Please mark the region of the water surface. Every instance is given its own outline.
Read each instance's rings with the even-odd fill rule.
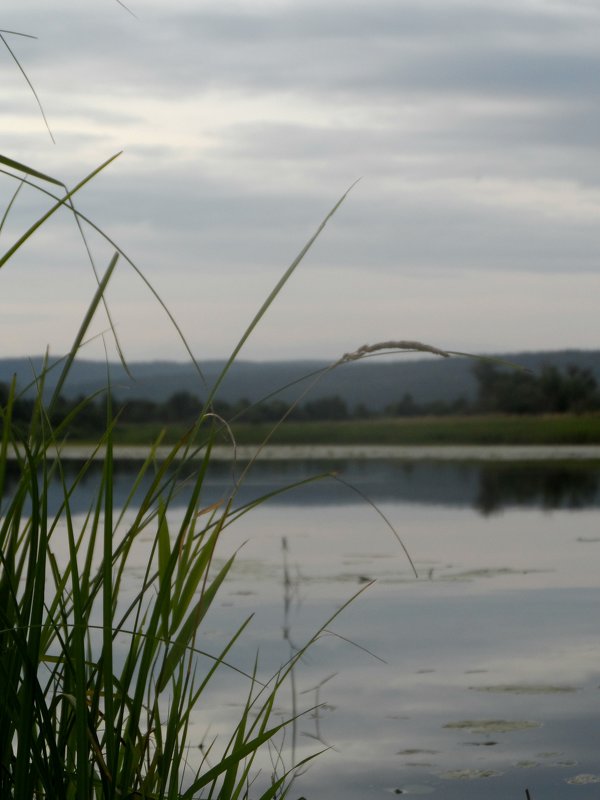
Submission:
[[[239,548],[236,564],[204,631],[202,645],[215,653],[250,611],[255,613],[246,639],[230,654],[233,664],[250,671],[258,651],[260,677],[268,677],[358,590],[365,589],[329,626],[295,670],[295,691],[282,694],[280,713],[314,707],[285,738],[298,757],[329,747],[291,790],[290,798],[349,800],[423,794],[444,798],[524,798],[526,786],[534,798],[597,798],[600,791],[600,627],[598,573],[600,554],[600,469],[597,463],[548,461],[520,462],[349,460],[331,458],[324,461],[262,462],[254,466],[235,499],[240,506],[268,493],[273,497],[224,531],[218,558],[222,561]],[[195,714],[191,742],[198,745],[227,730],[248,687],[234,672],[220,675],[207,704]],[[228,496],[242,467],[222,463],[211,470],[201,502],[208,505]],[[149,545],[149,533],[136,552],[125,591],[132,592],[142,573]],[[86,512],[99,473],[92,471],[72,500],[75,512]],[[135,467],[132,463],[116,471],[116,504],[124,502]],[[316,473],[330,476],[287,493],[279,489]],[[173,507],[173,522],[181,515],[187,491],[184,486]],[[396,536],[400,536],[418,571],[416,578]],[[53,504],[61,502],[57,486]]]
[[[230,535],[232,548],[247,539],[221,609],[224,616],[256,608],[255,632],[265,666],[274,666],[285,651],[284,630],[300,646],[329,614],[368,581],[376,581],[334,621],[296,673],[299,699],[327,705],[299,723],[298,754],[303,755],[320,742],[333,748],[298,782],[297,797],[353,799],[429,793],[443,798],[524,797],[527,786],[534,797],[597,797],[599,788],[600,664],[598,561],[600,556],[599,473],[597,467],[569,463],[521,463],[358,462],[261,466],[247,485],[247,491],[267,489],[317,469],[334,469],[361,493],[329,479],[278,498],[244,518]],[[362,495],[370,497],[399,533],[418,569],[416,580],[397,541]],[[284,586],[283,541],[289,581]]]

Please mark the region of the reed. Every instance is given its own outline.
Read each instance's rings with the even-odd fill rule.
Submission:
[[[37,396],[29,426],[15,425],[12,412],[20,389],[14,380],[0,411],[0,710],[0,797],[18,800],[111,798],[236,799],[247,796],[256,760],[266,748],[281,748],[281,738],[295,716],[282,719],[274,704],[299,658],[333,620],[325,620],[323,627],[270,678],[262,680],[258,664],[245,672],[230,661],[233,648],[245,634],[251,615],[229,637],[219,652],[210,652],[204,644],[203,625],[232,567],[234,552],[221,567],[214,564],[223,531],[240,516],[269,498],[261,496],[246,507],[235,507],[237,484],[219,505],[204,506],[203,491],[216,430],[223,427],[211,410],[211,399],[241,347],[341,202],[341,198],[285,273],[245,331],[194,424],[170,448],[166,457],[156,458],[158,439],[132,480],[125,500],[116,504],[114,486],[114,435],[116,420],[110,404],[110,375],[107,379],[106,425],[92,450],[105,452],[94,499],[84,515],[74,513],[73,499],[79,485],[91,476],[92,456],[74,474],[65,469],[60,453],[67,430],[93,398],[82,401],[60,424],[52,424],[53,411],[72,366],[86,340],[92,320],[105,301],[105,291],[121,257],[127,261],[150,286],[135,264],[116,246],[66,357],[35,376]],[[229,734],[214,740],[194,763],[190,756],[190,726],[218,674],[233,669],[246,687],[246,699]],[[49,197],[49,208],[0,255],[0,267],[4,267],[54,213],[72,213],[81,227],[91,223],[74,206],[75,193],[109,163],[110,159],[71,190],[41,171],[0,156],[4,174],[18,183],[15,195],[26,186]],[[263,785],[253,784],[254,797],[264,800],[284,796],[291,779],[303,762],[283,768],[280,757]],[[132,556],[143,537],[147,564],[133,597],[123,591]],[[59,369],[57,386],[47,402],[44,387],[49,369]],[[188,494],[184,512],[173,515],[171,507],[185,482]],[[52,504],[51,485],[61,487],[58,505]]]

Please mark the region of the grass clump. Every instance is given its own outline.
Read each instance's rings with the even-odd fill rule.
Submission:
[[[268,498],[268,494],[236,508],[236,490],[252,465],[253,458],[220,503],[205,505],[204,486],[217,433],[234,440],[230,427],[213,412],[213,399],[241,348],[346,195],[339,200],[279,280],[247,328],[212,388],[195,421],[158,456],[159,435],[139,468],[131,473],[129,488],[117,501],[115,490],[115,432],[119,421],[112,407],[109,374],[104,399],[105,425],[74,473],[65,468],[62,457],[64,442],[96,397],[82,399],[64,415],[56,414],[63,388],[99,309],[104,309],[118,351],[126,367],[104,294],[118,263],[127,263],[140,277],[172,321],[202,380],[202,373],[171,313],[132,260],[102,231],[75,207],[76,193],[113,160],[109,159],[71,189],[41,171],[0,155],[1,172],[18,185],[0,223],[0,231],[22,188],[33,189],[49,199],[49,208],[0,253],[1,269],[57,211],[73,214],[94,270],[98,286],[67,355],[32,377],[36,391],[29,421],[13,415],[24,389],[14,382],[0,397],[0,795],[8,800],[238,800],[283,798],[297,769],[313,756],[284,768],[281,738],[298,713],[282,716],[274,704],[299,658],[338,614],[338,610],[270,679],[261,679],[258,661],[244,671],[230,662],[233,650],[243,636],[251,617],[232,632],[218,653],[205,648],[204,625],[230,570],[236,554],[217,562],[214,558],[224,529]],[[218,674],[235,669],[246,689],[239,716],[227,735],[212,740],[195,760],[190,758],[190,729]],[[83,232],[89,226],[115,249],[105,273],[99,274]],[[103,465],[91,501],[82,515],[73,501],[81,484],[94,480],[92,466],[99,455]],[[330,368],[383,348],[433,348],[413,342],[385,342],[348,354]],[[133,554],[144,547],[144,569],[132,595],[129,581]],[[255,459],[280,426],[276,422],[256,447]],[[254,782],[258,763],[273,765],[261,782]],[[48,398],[44,384],[51,369],[59,375]],[[178,502],[185,486],[184,512]]]
[[[66,433],[93,398],[83,399],[57,424],[54,412],[73,362],[84,344],[96,312],[104,305],[112,328],[104,292],[121,257],[142,274],[119,248],[115,250],[66,357],[35,376],[36,396],[28,424],[12,419],[20,389],[13,380],[0,407],[0,798],[106,800],[110,798],[188,800],[203,798],[234,799],[251,796],[265,800],[284,796],[298,763],[285,770],[280,754],[262,783],[251,784],[262,751],[281,747],[280,737],[293,719],[274,712],[276,699],[305,647],[300,650],[270,678],[262,681],[257,662],[245,672],[228,661],[251,618],[233,631],[219,653],[206,650],[202,627],[229,573],[235,553],[217,567],[214,558],[223,531],[240,516],[268,498],[258,498],[245,507],[235,507],[237,483],[218,505],[204,505],[202,490],[211,459],[215,426],[221,426],[211,409],[212,399],[237,353],[339,204],[338,202],[285,273],[246,330],[196,420],[159,461],[153,445],[141,467],[132,473],[127,497],[116,502],[114,476],[114,417],[107,378],[105,427],[74,474],[64,468],[61,453]],[[195,761],[190,758],[190,727],[217,674],[235,668],[245,689],[245,700],[230,734],[210,742]],[[83,224],[92,224],[74,206],[74,194],[100,170],[96,170],[73,189],[54,194],[63,184],[37,170],[0,156],[5,174],[19,185],[10,206],[24,185],[50,197],[50,208],[0,255],[1,268],[56,211],[74,214],[83,236]],[[103,467],[86,513],[75,513],[74,498],[79,486],[92,475],[93,456],[101,452]],[[144,539],[145,568],[132,596],[129,574],[132,555]],[[45,400],[44,383],[50,368],[60,371],[52,396]],[[183,512],[171,513],[185,482],[187,498]]]
[[[181,441],[159,465],[151,455],[132,478],[131,493],[117,511],[113,491],[112,421],[109,416],[102,444],[106,452],[95,498],[85,514],[74,514],[72,498],[92,464],[88,461],[68,480],[60,458],[60,432],[49,427],[45,410],[40,403],[28,438],[13,439],[10,428],[14,387],[2,412],[1,479],[6,479],[8,450],[15,450],[17,477],[10,496],[3,496],[0,532],[0,676],[3,690],[0,697],[0,796],[4,798],[150,798],[237,797],[245,791],[254,757],[287,723],[273,716],[274,700],[294,663],[289,663],[265,686],[255,674],[247,674],[247,700],[234,731],[225,743],[214,742],[210,761],[203,758],[192,773],[185,768],[189,758],[187,730],[217,671],[229,668],[226,658],[250,620],[246,620],[217,654],[204,651],[200,628],[232,566],[233,555],[218,570],[211,567],[219,538],[233,516],[231,498],[219,509],[202,508],[202,485],[210,459],[210,441],[203,449],[203,458],[193,469],[190,500],[175,528],[170,521],[169,507],[185,468],[190,466],[185,455],[175,468],[173,459],[191,446]],[[149,537],[146,568],[133,597],[123,596],[130,556],[141,536]],[[276,775],[259,797],[266,799],[280,795],[287,778]],[[144,474],[152,473],[151,485],[140,498],[135,491]],[[60,485],[58,508],[51,509],[50,484]]]

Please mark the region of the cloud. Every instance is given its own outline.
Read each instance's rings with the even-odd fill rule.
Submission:
[[[86,6],[70,1],[18,3],[12,0],[3,6],[3,27],[38,34],[39,40],[7,38],[36,86],[58,142],[54,146],[45,131],[34,99],[7,52],[0,52],[7,75],[2,121],[4,153],[73,184],[121,148],[124,154],[76,197],[77,206],[106,229],[188,314],[185,295],[208,297],[216,305],[225,294],[238,319],[248,317],[342,192],[358,177],[363,177],[307,258],[302,270],[320,289],[299,292],[319,319],[287,346],[311,356],[323,338],[337,337],[325,319],[341,274],[352,279],[341,294],[371,297],[363,322],[377,327],[392,285],[400,292],[398,274],[411,281],[411,298],[428,294],[434,281],[450,281],[448,318],[468,314],[471,293],[485,294],[485,281],[551,278],[542,317],[550,318],[552,291],[564,291],[558,278],[590,282],[597,269],[600,166],[596,157],[600,126],[597,98],[599,11],[595,3],[510,0],[500,5],[486,0],[332,0],[324,5],[309,0],[203,3],[192,0],[151,0],[133,5],[138,21],[108,0]],[[66,213],[50,226],[51,260],[59,275],[61,241],[70,263],[79,263],[77,231]],[[2,236],[7,241],[43,210],[45,200],[23,190]],[[530,326],[524,304],[503,330],[498,313],[498,350]],[[600,323],[586,303],[582,318],[569,324],[570,331],[588,329],[590,343],[600,337]],[[44,275],[39,262],[44,248],[31,248],[26,273]],[[137,307],[130,324],[133,342],[146,312]],[[7,203],[16,184],[0,182],[1,196]],[[285,338],[283,333],[263,348],[271,353]],[[107,246],[91,236],[103,259],[109,257]],[[219,338],[213,356],[222,355],[224,337]]]
[[[182,9],[179,3],[158,4],[135,21],[107,6],[90,11],[72,3],[43,16],[42,36],[38,42],[18,41],[25,63],[40,65],[75,84],[86,78],[94,91],[121,79],[121,91],[151,86],[154,93],[171,91],[196,93],[211,86],[260,91],[294,90],[314,93],[375,91],[378,95],[401,92],[500,93],[510,96],[581,96],[595,86],[595,72],[599,59],[595,35],[600,18],[593,9],[568,12],[555,5],[532,2],[506,3],[499,7],[485,1],[463,3],[448,0],[410,2],[359,2],[318,4],[310,2],[261,7],[251,3],[213,7],[196,5],[193,11]],[[35,13],[29,11],[19,24],[25,30],[37,30]]]

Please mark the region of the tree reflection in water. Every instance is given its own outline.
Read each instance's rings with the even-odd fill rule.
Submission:
[[[577,509],[598,505],[600,471],[597,465],[593,469],[590,465],[578,462],[570,463],[546,463],[524,462],[522,463],[488,463],[480,465],[479,490],[474,505],[483,515],[489,515],[499,511],[508,506],[534,506],[549,510],[562,508]]]

